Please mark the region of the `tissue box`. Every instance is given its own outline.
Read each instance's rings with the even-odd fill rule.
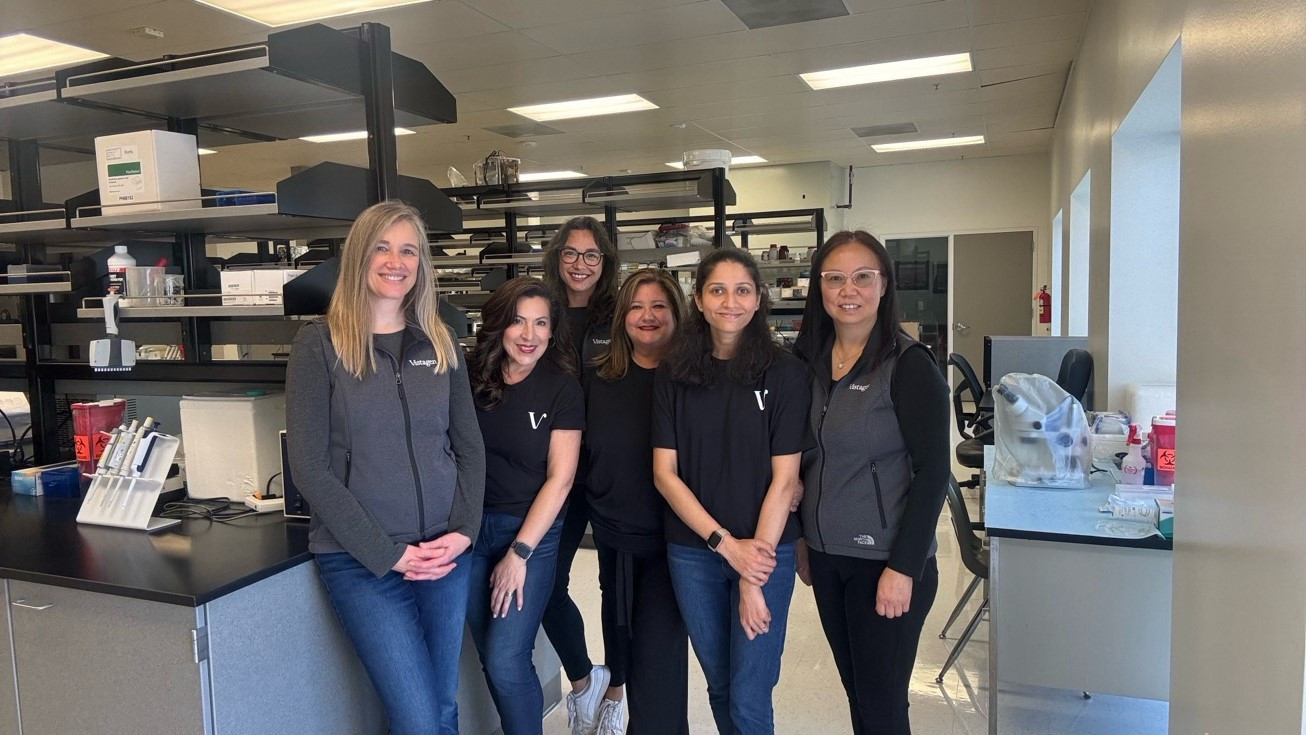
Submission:
[[[255,271],[249,270],[224,270],[220,272],[222,300],[222,305],[255,305]]]
[[[108,216],[133,212],[199,208],[200,184],[197,144],[195,135],[154,130],[95,137],[96,162],[102,214]]]
[[[253,277],[252,292],[255,300],[251,303],[266,305],[279,305],[283,303],[283,285],[306,271],[291,269],[266,269],[252,271]]]

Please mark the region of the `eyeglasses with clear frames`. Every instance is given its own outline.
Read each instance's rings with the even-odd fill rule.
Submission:
[[[597,250],[592,250],[581,252],[571,248],[563,248],[560,252],[560,257],[563,263],[572,264],[576,262],[578,258],[583,260],[586,265],[593,266],[597,266],[602,262],[603,256],[601,252]]]
[[[824,271],[820,273],[822,284],[826,287],[832,289],[840,289],[851,279],[853,286],[860,289],[872,288],[877,284],[882,275],[881,270],[871,269],[861,269],[854,272],[851,276],[839,271]]]

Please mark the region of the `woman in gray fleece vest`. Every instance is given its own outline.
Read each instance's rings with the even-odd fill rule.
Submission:
[[[900,331],[892,262],[881,244],[870,233],[842,231],[832,236],[813,256],[810,272],[818,279],[807,300],[796,350],[812,371],[811,427],[818,446],[804,454],[802,476],[806,491],[800,509],[806,549],[798,550],[799,577],[813,587],[820,618],[849,700],[854,734],[909,735],[907,694],[921,629],[938,587],[934,532],[945,496],[950,469],[947,388],[929,350]]]
[[[451,332],[438,318],[426,229],[417,210],[393,200],[369,207],[354,222],[341,254],[338,281],[325,319],[312,321],[296,335],[287,375],[287,437],[291,471],[313,510],[309,542],[329,597],[387,712],[390,733],[459,733],[456,700],[459,661],[468,596],[468,552],[480,528],[485,478],[485,453],[472,399],[466,365]]]

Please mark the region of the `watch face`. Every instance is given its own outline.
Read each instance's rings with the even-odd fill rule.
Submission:
[[[513,552],[523,560],[528,560],[533,550],[525,544],[521,542],[514,542],[511,546]]]

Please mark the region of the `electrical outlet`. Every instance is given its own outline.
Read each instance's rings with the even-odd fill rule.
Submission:
[[[247,496],[244,500],[245,505],[259,513],[280,512],[284,510],[284,498],[280,497],[262,499],[258,499],[252,496]]]

